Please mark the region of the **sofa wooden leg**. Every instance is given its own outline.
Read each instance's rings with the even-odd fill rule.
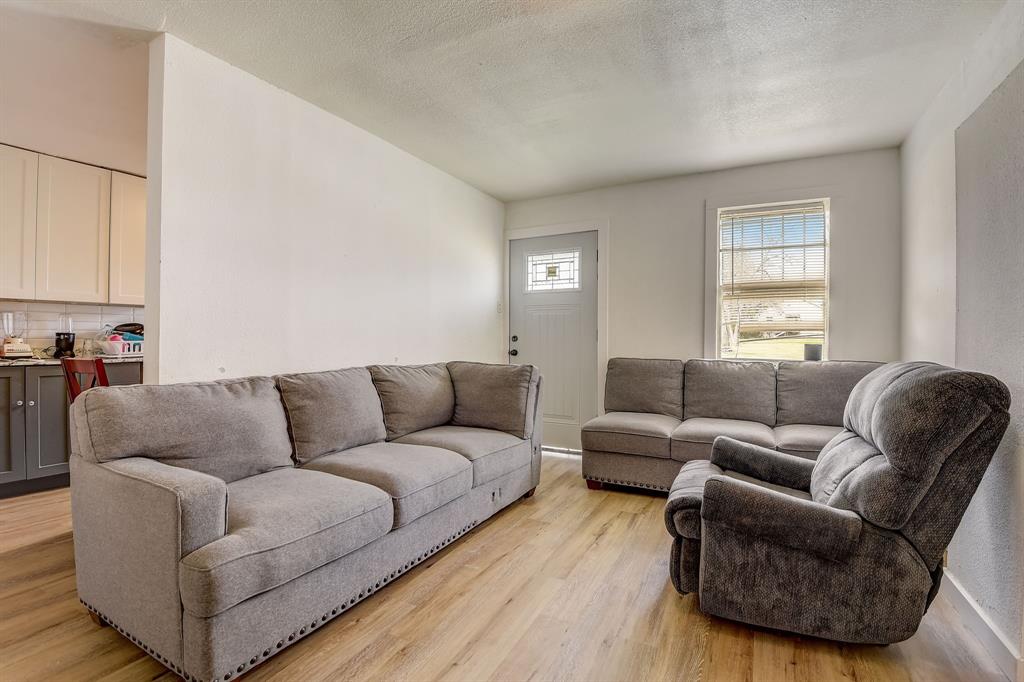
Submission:
[[[523,499],[531,498],[535,493],[536,489],[536,486],[528,491],[523,495]]]
[[[89,610],[89,616],[92,621],[96,626],[101,627],[108,627],[109,625],[108,623],[95,613]]]
[[[602,490],[603,486],[602,482],[588,479],[586,479],[587,487],[591,490]]]

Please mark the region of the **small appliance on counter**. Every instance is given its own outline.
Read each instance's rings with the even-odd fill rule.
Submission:
[[[75,348],[75,337],[73,319],[70,315],[63,313],[58,317],[58,331],[55,335],[55,350],[53,357],[57,359],[64,357],[72,358],[75,357],[74,346]]]
[[[3,337],[3,344],[0,348],[0,356],[6,359],[33,358],[33,353],[29,344],[25,343],[23,337],[27,328],[27,318],[24,312],[5,312],[0,315],[0,324],[2,324]]]

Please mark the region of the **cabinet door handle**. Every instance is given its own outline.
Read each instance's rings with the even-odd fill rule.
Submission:
[[[30,400],[28,403],[28,404],[30,407],[35,406],[35,401]]]
[[[16,403],[17,407],[18,405],[19,407],[24,405],[24,401],[20,400],[19,399]]]

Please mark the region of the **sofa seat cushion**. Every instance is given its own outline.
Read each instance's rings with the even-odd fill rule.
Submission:
[[[473,487],[478,486],[496,479],[531,463],[532,457],[531,442],[502,431],[472,427],[446,425],[427,429],[404,436],[394,442],[443,448],[460,454],[471,462],[473,473]]]
[[[197,617],[213,616],[255,595],[265,592],[356,550],[387,534],[393,526],[392,500],[384,491],[367,484],[314,471],[290,468],[277,470],[228,483],[228,503],[225,535],[185,556],[180,562],[179,585],[184,608]]]
[[[667,503],[665,520],[670,534],[677,537],[699,540],[701,536],[701,508],[704,484],[711,477],[717,475],[742,481],[804,500],[812,500],[809,492],[772,484],[737,472],[724,470],[707,460],[694,460],[685,463],[671,486]]]
[[[775,440],[772,428],[760,422],[733,419],[701,417],[684,420],[671,434],[671,457],[679,461],[688,461],[696,459],[709,459],[713,442],[717,436],[728,436],[741,441],[770,448],[775,448]]]
[[[582,428],[582,448],[587,450],[639,455],[664,458],[670,458],[670,437],[673,431],[680,423],[679,419],[661,414],[628,412],[608,412],[585,423]]]
[[[419,445],[383,442],[370,444],[323,456],[305,464],[303,468],[328,473],[369,484],[385,491],[391,496],[394,509],[394,528],[399,528],[463,495],[472,488],[473,472],[471,464],[465,457],[449,450]]]
[[[842,426],[829,426],[810,424],[789,424],[773,428],[777,449],[783,452],[812,458],[816,458],[824,446],[837,435],[843,431]]]

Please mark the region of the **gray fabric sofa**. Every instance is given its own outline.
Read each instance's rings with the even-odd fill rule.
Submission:
[[[535,367],[454,362],[414,367],[385,366],[177,385],[104,388],[84,392],[72,406],[72,510],[78,595],[88,609],[186,680],[230,680],[325,624],[514,501],[531,494],[540,481],[542,380]]]
[[[928,363],[891,363],[877,369],[856,385],[845,408],[844,430],[829,442],[816,462],[728,438],[716,439],[710,461],[688,461],[674,481],[666,507],[666,523],[673,540],[670,569],[673,584],[680,593],[698,592],[701,611],[755,625],[847,642],[885,644],[910,638],[938,590],[942,572],[941,559],[1008,425],[1010,397],[1007,388],[994,377]]]
[[[855,384],[882,363],[854,361],[783,362],[711,360],[676,360],[613,358],[608,362],[605,393],[605,413],[582,426],[583,475],[591,488],[600,488],[604,483],[668,491],[684,462],[709,459],[715,437],[724,436],[813,460],[825,445],[842,430],[844,405]]]

